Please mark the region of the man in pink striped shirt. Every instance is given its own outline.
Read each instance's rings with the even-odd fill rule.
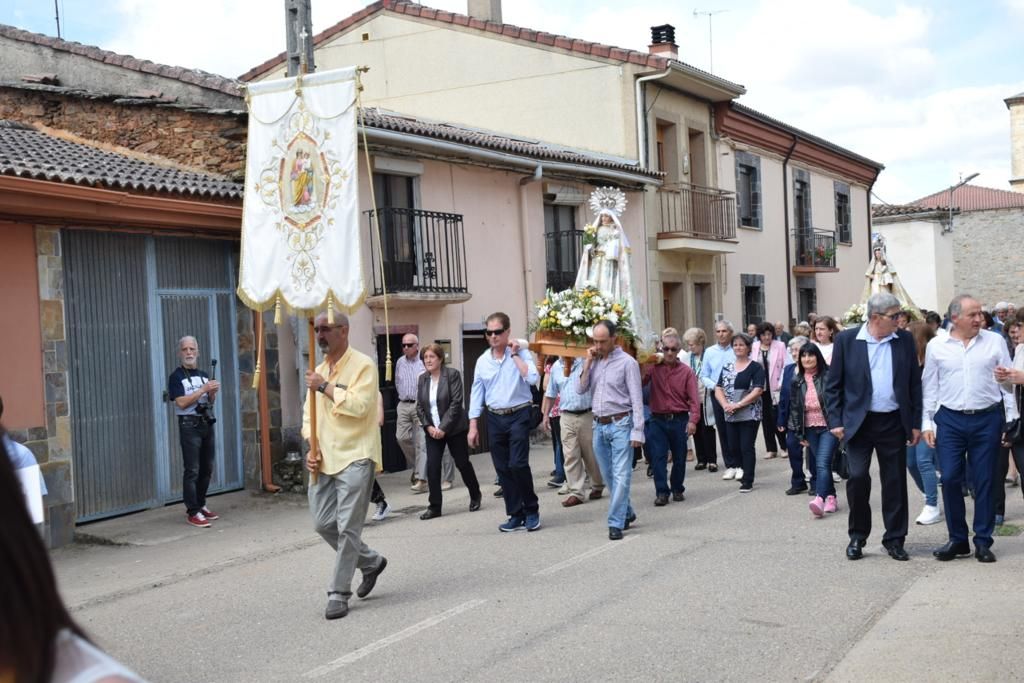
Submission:
[[[643,383],[650,386],[650,402],[651,418],[645,426],[646,450],[652,466],[656,492],[655,506],[667,506],[670,492],[674,501],[684,501],[687,436],[695,434],[700,415],[700,401],[696,375],[688,365],[679,361],[682,343],[678,333],[670,332],[662,336],[663,362],[644,366]],[[673,456],[671,476],[667,476],[667,455],[670,450]]]

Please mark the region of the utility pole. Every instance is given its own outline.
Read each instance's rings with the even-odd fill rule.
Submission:
[[[704,11],[694,10],[693,12],[694,18],[704,14],[708,17],[709,35],[709,73],[713,73],[713,40],[712,19],[714,15],[727,12],[730,10],[722,10]]]
[[[287,76],[292,77],[301,73],[311,73],[315,70],[313,42],[310,38],[312,35],[311,7],[311,0],[285,0],[286,26]]]
[[[62,38],[60,21],[60,17],[59,0],[54,0],[57,35],[58,39]]]

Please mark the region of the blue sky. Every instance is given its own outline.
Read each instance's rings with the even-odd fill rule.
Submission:
[[[637,49],[647,49],[650,25],[675,24],[682,61],[708,69],[708,18],[693,11],[713,11],[714,73],[747,87],[742,103],[887,165],[875,189],[878,197],[892,203],[908,201],[949,186],[962,174],[980,173],[974,184],[1006,189],[1009,177],[1009,118],[1003,99],[1024,90],[1024,0],[883,2],[879,0],[615,0],[504,0],[504,21],[522,26]],[[193,67],[234,76],[284,49],[282,0],[110,0],[106,1],[61,0],[64,38],[164,63]],[[0,5],[0,22],[55,35],[53,4],[47,0],[4,0]],[[313,0],[314,29],[318,32],[364,6],[362,0]],[[466,0],[423,0],[426,5],[465,13]]]

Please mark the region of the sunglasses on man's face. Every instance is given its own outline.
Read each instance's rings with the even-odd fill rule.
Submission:
[[[677,347],[671,347],[665,346],[667,347],[663,347],[662,351],[665,353],[678,353],[681,349]]]
[[[416,346],[418,344],[414,343],[402,343],[402,348],[411,348]]]
[[[504,328],[500,328],[494,330],[488,329],[484,331],[484,334],[489,337],[493,336],[497,336],[504,333],[507,330]]]

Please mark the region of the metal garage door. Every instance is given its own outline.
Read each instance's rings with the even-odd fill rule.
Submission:
[[[196,336],[200,345],[200,367],[210,373],[210,359],[218,359],[217,378],[226,378],[216,404],[217,428],[217,458],[210,492],[241,487],[242,478],[234,287],[234,242],[171,238],[66,230],[63,236],[70,365],[69,387],[77,513],[80,522],[175,502],[181,497],[181,456],[173,410],[163,399],[167,377],[177,365],[177,340],[184,335]]]

